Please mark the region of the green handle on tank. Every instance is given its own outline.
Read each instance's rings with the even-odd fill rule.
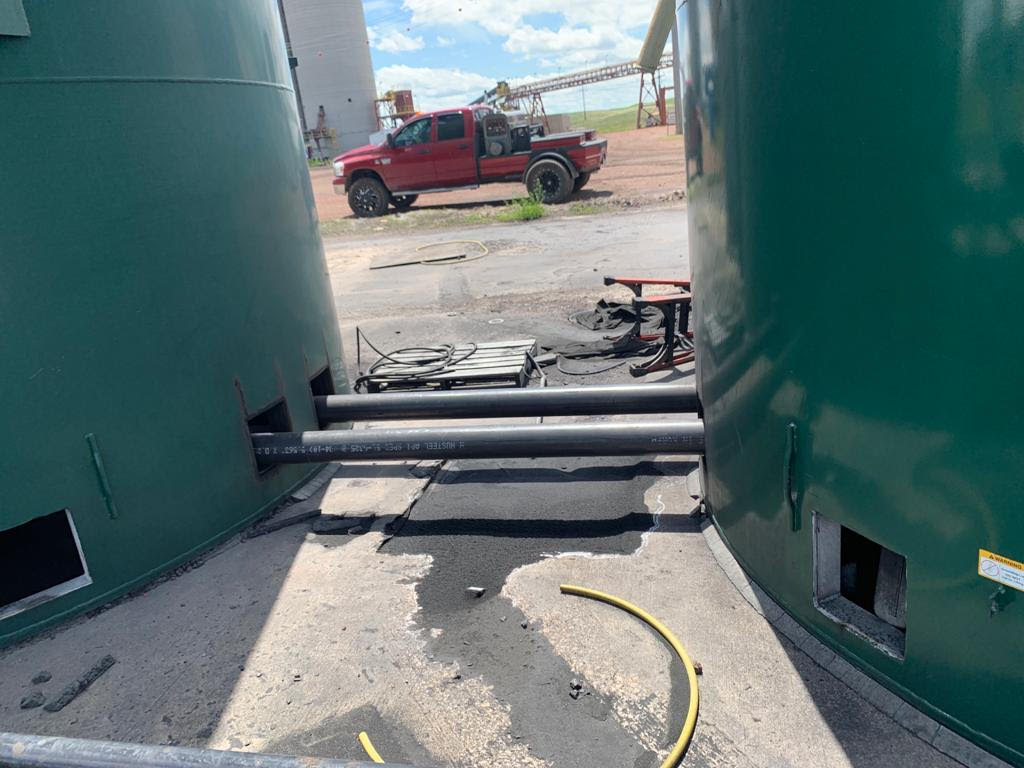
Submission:
[[[786,447],[784,456],[783,475],[784,497],[790,510],[791,530],[795,532],[801,529],[802,522],[798,502],[798,492],[795,486],[795,466],[797,455],[797,425],[791,421],[786,427]]]

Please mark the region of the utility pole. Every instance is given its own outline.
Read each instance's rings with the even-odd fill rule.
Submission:
[[[585,93],[585,86],[581,85],[581,92],[583,108],[583,119],[586,120],[587,118],[587,111]]]
[[[672,24],[671,37],[672,42],[674,111],[675,121],[675,133],[681,135],[684,130],[683,103],[685,97],[682,88],[681,66],[680,43],[678,31],[678,19],[674,19]]]

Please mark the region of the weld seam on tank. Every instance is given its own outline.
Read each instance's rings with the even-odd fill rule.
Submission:
[[[224,78],[149,77],[110,76],[86,76],[82,77],[20,78],[0,79],[0,85],[10,85],[89,84],[209,84],[234,86],[239,85],[248,86],[265,87],[292,93],[291,87],[283,84],[266,81]]]

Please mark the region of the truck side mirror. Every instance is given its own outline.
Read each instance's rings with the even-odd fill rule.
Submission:
[[[395,148],[395,142],[394,135],[388,132],[386,141],[389,147],[393,149]]]

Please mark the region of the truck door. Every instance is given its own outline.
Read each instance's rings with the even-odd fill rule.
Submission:
[[[434,158],[438,187],[451,187],[478,184],[476,155],[472,125],[466,125],[472,121],[472,113],[455,112],[438,114],[436,118],[437,138]]]
[[[434,166],[435,156],[435,145],[432,141],[432,128],[433,118],[427,117],[411,121],[401,128],[394,136],[390,167],[381,170],[392,193],[443,186],[437,183]]]

